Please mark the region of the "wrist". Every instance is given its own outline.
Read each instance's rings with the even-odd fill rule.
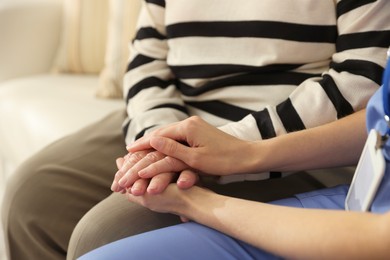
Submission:
[[[268,140],[260,140],[262,141],[247,142],[247,153],[245,153],[245,160],[243,160],[244,165],[242,169],[245,169],[246,173],[255,173],[269,171],[271,170],[275,153],[273,153],[273,148],[271,148],[272,143]]]
[[[200,223],[203,223],[202,219],[206,217],[207,213],[212,205],[213,201],[215,201],[213,197],[219,195],[211,191],[197,186],[193,186],[193,187],[185,191],[182,197],[182,201],[181,205],[177,210],[176,214],[181,216],[185,216],[187,218]]]

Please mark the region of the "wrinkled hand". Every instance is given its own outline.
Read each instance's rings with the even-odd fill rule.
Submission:
[[[158,194],[165,190],[168,185],[179,175],[176,182],[180,188],[185,189],[194,185],[198,181],[198,177],[196,173],[185,171],[179,174],[172,171],[163,172],[154,176],[151,178],[140,178],[138,172],[149,165],[166,157],[165,155],[159,152],[150,149],[127,154],[125,157],[116,159],[118,170],[115,176],[111,189],[115,192],[119,192],[123,193],[127,190],[136,196],[142,195],[146,192],[152,194]]]
[[[127,189],[131,188],[138,179],[140,179],[137,174],[128,174],[129,170],[140,160],[145,157],[148,153],[152,151],[151,149],[149,150],[145,150],[133,153],[130,153],[126,155],[122,158],[117,158],[116,163],[118,170],[115,175],[113,182],[111,186],[111,190],[115,192],[119,192],[124,193]],[[127,173],[129,177],[129,185],[127,186],[123,185],[120,181]]]

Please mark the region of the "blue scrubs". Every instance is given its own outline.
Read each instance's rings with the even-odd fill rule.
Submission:
[[[193,222],[189,222],[153,231],[122,239],[94,250],[79,258],[80,260],[119,259],[189,259],[240,259],[244,260],[249,259],[283,259],[262,250],[210,228]],[[291,198],[271,202],[271,204],[303,208],[344,209],[344,203],[346,195],[348,191],[348,186],[342,185],[333,188],[318,190],[297,195]]]

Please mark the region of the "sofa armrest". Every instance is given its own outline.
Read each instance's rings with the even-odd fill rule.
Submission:
[[[0,81],[20,76],[48,72],[51,66],[59,44],[62,19],[62,0],[20,0],[16,1],[0,1],[0,35],[1,39],[0,44]]]

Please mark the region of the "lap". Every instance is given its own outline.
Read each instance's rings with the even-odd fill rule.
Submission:
[[[186,223],[149,232],[117,241],[106,246],[92,251],[80,258],[80,260],[119,259],[154,259],[228,259],[280,259],[277,257],[259,250],[254,247],[236,240],[215,230],[209,228],[195,223]]]
[[[344,210],[345,208],[344,204],[346,196],[348,192],[349,186],[347,185],[340,185],[335,187],[316,190],[309,192],[299,194],[292,196],[294,197],[274,201],[269,203],[271,204],[285,206],[304,208],[330,209],[335,210]]]
[[[111,242],[127,237],[153,230],[181,223],[179,217],[169,214],[156,213],[148,209],[128,201],[123,194],[114,193],[96,205],[84,215],[75,228],[72,234],[69,244],[67,259],[74,259],[83,254]]]
[[[68,259],[72,259],[105,244],[127,237],[168,226],[179,224],[179,217],[168,214],[159,214],[134,204],[130,203],[120,194],[112,194],[92,208],[80,221],[73,232],[70,242],[68,253]],[[235,183],[224,185],[220,185],[214,182],[206,182],[205,186],[219,193],[231,196],[259,201],[265,201],[293,195],[296,192],[301,192],[323,187],[322,185],[314,181],[312,177],[302,172],[282,179],[249,182]]]

